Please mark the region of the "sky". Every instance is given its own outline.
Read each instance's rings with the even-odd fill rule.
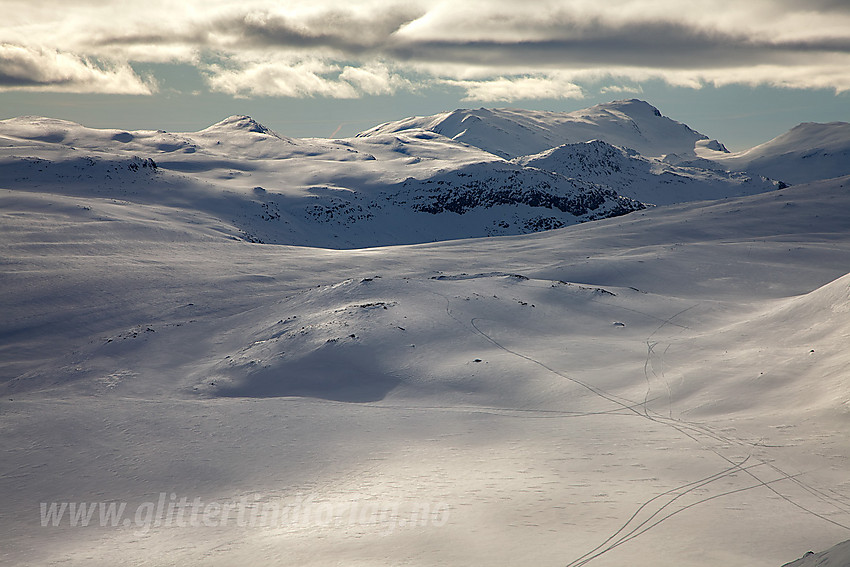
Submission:
[[[180,0],[0,0],[0,118],[39,115],[70,120],[94,127],[196,131],[233,114],[246,114],[287,136],[348,136],[385,121],[461,108],[508,107],[568,111],[623,98],[641,98],[666,114],[737,150],[763,142],[802,122],[850,121],[850,3],[846,0],[529,0],[404,0],[306,0]]]

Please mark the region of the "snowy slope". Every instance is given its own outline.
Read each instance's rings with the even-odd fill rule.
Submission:
[[[614,145],[632,149],[648,157],[660,157],[668,154],[693,155],[696,141],[707,140],[706,136],[682,124],[662,115],[658,109],[643,101],[633,99],[601,104],[582,110],[564,113],[510,109],[461,109],[432,116],[410,118],[377,126],[358,135],[364,137],[416,129],[429,130],[506,158],[510,158],[537,153],[557,146],[600,139]]]
[[[803,123],[772,140],[745,151],[726,154],[709,150],[702,150],[698,152],[701,157],[712,160],[727,168],[741,171],[745,170],[783,181],[788,184],[809,182],[820,179],[826,179],[850,174],[850,123],[842,122],[830,123]]]
[[[0,191],[1,335],[0,481],[4,563],[12,565],[109,565],[114,563],[424,565],[745,565],[777,567],[808,549],[823,549],[846,538],[848,487],[846,308],[850,259],[850,178],[717,202],[677,205],[531,235],[361,250],[338,250],[253,244],[231,239],[225,223],[213,216],[89,193],[76,195],[7,188]],[[252,509],[283,502],[292,513],[276,524],[137,525],[134,513],[164,494],[166,502],[246,503]],[[40,527],[40,502],[126,502],[128,525]],[[441,513],[411,521],[422,504]]]
[[[850,541],[845,541],[823,552],[818,553],[808,552],[801,558],[785,565],[782,567],[845,567],[850,564]]]
[[[698,392],[685,387],[678,402],[689,406],[689,415],[732,415],[738,412],[746,413],[756,407],[762,412],[778,416],[831,414],[850,415],[850,389],[846,383],[849,358],[841,346],[850,334],[850,273],[809,293],[768,303],[758,312],[752,314],[745,320],[716,331],[713,337],[705,337],[700,348],[715,352],[724,351],[723,356],[717,358],[710,369],[697,364],[683,364],[678,367],[693,383],[702,385]],[[674,356],[669,361],[676,365]]]
[[[781,187],[778,183],[762,177],[743,173],[674,165],[661,160],[644,157],[633,150],[622,149],[600,140],[595,140],[588,142],[562,145],[534,155],[514,159],[516,163],[615,188],[620,194],[645,203],[660,205],[699,200],[713,199],[762,193]]]

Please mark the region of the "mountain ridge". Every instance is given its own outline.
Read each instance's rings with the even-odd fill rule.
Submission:
[[[756,175],[671,164],[661,160],[646,158],[635,151],[617,147],[600,140],[594,140],[587,142],[562,145],[537,154],[515,158],[513,162],[526,166],[535,167],[572,177],[617,188],[619,193],[642,202],[663,205],[686,201],[722,198],[754,194],[784,187],[784,184]]]
[[[819,123],[815,122],[804,122],[792,128],[786,132],[764,143],[743,151],[721,155],[711,152],[700,152],[701,157],[713,160],[723,166],[740,170],[746,170],[764,175],[790,183],[801,183],[820,178],[838,177],[850,173],[850,123],[844,122]]]
[[[391,245],[447,239],[520,234],[613,216],[655,205],[756,194],[785,186],[747,168],[740,154],[726,153],[724,145],[666,116],[648,102],[633,99],[608,103],[569,113],[507,109],[459,110],[384,124],[348,139],[287,138],[246,115],[235,114],[197,132],[173,133],[157,130],[94,129],[59,119],[24,117],[0,121],[0,158],[22,187],[40,191],[54,183],[76,196],[86,189],[147,205],[196,206],[230,224],[233,236],[255,242],[346,248]],[[790,145],[802,144],[791,164],[828,160],[834,167],[806,168],[803,181],[846,171],[841,148],[850,134],[839,122],[829,143],[838,150],[825,157],[810,152],[822,126],[802,124],[784,139],[760,146],[760,159],[773,159]],[[124,171],[135,158],[158,165],[155,178]]]

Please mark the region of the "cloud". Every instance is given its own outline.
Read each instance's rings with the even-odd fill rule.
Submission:
[[[618,95],[627,94],[643,94],[643,88],[639,85],[632,86],[624,85],[611,85],[600,88],[600,93],[603,94],[614,93]]]
[[[817,65],[790,68],[774,65],[762,65],[740,69],[709,71],[701,72],[701,79],[706,83],[716,86],[724,86],[736,84],[753,86],[766,85],[780,88],[793,89],[832,89],[837,93],[850,92],[850,76],[847,72],[849,62],[845,60],[838,60],[831,63],[828,58]]]
[[[343,81],[348,82],[360,92],[370,95],[382,95],[393,94],[400,90],[414,90],[416,86],[413,82],[390,71],[387,67],[382,65],[373,64],[360,67],[345,67],[339,77]]]
[[[99,64],[72,54],[46,49],[36,49],[18,45],[0,44],[0,90],[32,90],[62,92],[149,95],[157,89],[152,79],[144,80],[137,75],[128,64]]]
[[[490,80],[444,80],[443,84],[463,88],[466,92],[465,101],[490,101],[513,102],[517,100],[582,98],[584,94],[581,87],[562,77],[540,76],[531,77],[500,77]]]
[[[537,68],[628,66],[642,67],[649,66],[661,69],[689,69],[735,67],[751,64],[781,64],[796,56],[808,60],[815,56],[830,53],[850,54],[850,37],[823,37],[787,40],[702,28],[686,23],[664,21],[630,22],[623,25],[595,20],[584,22],[571,20],[548,24],[535,35],[514,39],[499,38],[497,34],[487,39],[471,39],[461,36],[443,39],[413,38],[387,46],[387,52],[399,60],[455,63],[462,62],[471,65],[533,66]]]
[[[379,64],[368,64],[361,67],[339,67],[314,59],[295,62],[271,61],[238,63],[232,69],[216,64],[207,66],[207,79],[212,90],[240,97],[259,96],[309,97],[320,96],[331,98],[358,98],[364,95],[376,95],[391,94],[400,89],[413,89],[413,83],[393,73],[386,67]]]
[[[352,9],[342,9],[337,7],[289,15],[270,10],[260,10],[220,17],[211,23],[211,28],[218,37],[218,45],[234,48],[251,47],[309,49],[321,48],[349,55],[355,55],[367,52],[380,51],[388,42],[391,36],[403,26],[421,16],[422,12],[414,7],[402,5],[388,5],[382,9],[371,12],[363,12]]]
[[[850,83],[850,4],[841,0],[814,0],[803,3],[790,0],[714,0],[695,3],[666,0],[526,0],[520,10],[513,0],[412,0],[404,2],[311,0],[282,3],[271,0],[184,0],[178,5],[166,0],[148,0],[143,4],[69,0],[59,11],[48,2],[6,0],[10,5],[0,36],[31,55],[7,56],[22,61],[29,58],[41,63],[4,63],[3,85],[7,88],[70,88],[110,93],[109,88],[153,92],[150,84],[131,73],[130,62],[180,62],[195,65],[207,74],[210,89],[240,96],[324,96],[334,98],[387,94],[432,85],[463,87],[470,100],[516,100],[524,98],[579,96],[578,81],[589,76],[607,76],[614,87],[654,78],[697,88],[707,84],[762,84],[795,88],[831,88],[841,93]],[[92,61],[115,61],[107,66]]]
[[[212,90],[229,94],[239,97],[264,96],[305,97],[322,96],[330,98],[354,98],[358,96],[356,89],[348,82],[336,80],[327,76],[338,69],[315,60],[293,64],[289,64],[268,61],[244,64],[234,69],[228,69],[218,65],[208,66],[208,82]]]

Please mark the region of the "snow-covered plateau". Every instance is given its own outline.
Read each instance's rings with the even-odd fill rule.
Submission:
[[[633,99],[568,113],[496,109],[465,110],[383,124],[349,139],[290,139],[242,115],[192,133],[92,129],[57,119],[24,117],[0,121],[0,496],[0,563],[7,565],[262,565],[713,566],[848,565],[850,530],[850,349],[850,132],[847,124],[804,124],[754,149],[738,153]]]

